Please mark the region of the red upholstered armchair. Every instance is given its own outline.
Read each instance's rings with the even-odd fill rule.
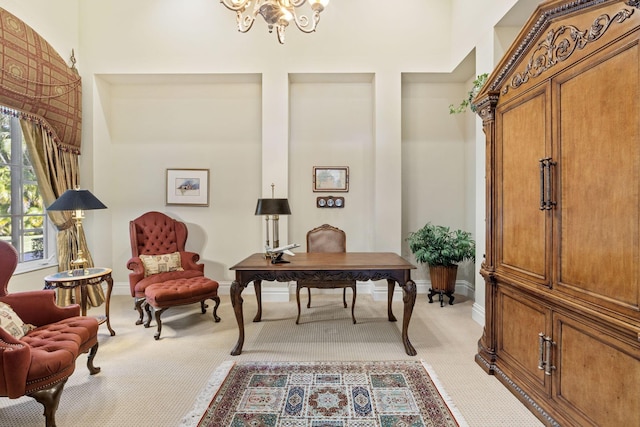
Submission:
[[[92,317],[80,317],[80,306],[76,304],[65,307],[58,307],[55,303],[55,290],[41,290],[8,294],[7,285],[17,265],[18,255],[12,245],[0,240],[0,301],[2,306],[0,314],[5,327],[0,327],[0,396],[15,398],[23,396],[30,396],[43,405],[47,427],[55,427],[55,415],[65,383],[70,375],[74,372],[76,359],[80,354],[89,352],[87,364],[90,374],[97,374],[101,369],[93,366],[93,360],[98,348],[98,321]]]
[[[130,288],[131,294],[135,301],[135,307],[139,314],[139,318],[136,324],[143,324],[143,313],[142,306],[145,301],[145,291],[148,286],[172,280],[204,276],[204,264],[196,264],[200,257],[197,253],[185,251],[185,245],[188,235],[188,231],[185,224],[159,212],[152,211],[144,214],[130,222],[130,234],[132,257],[127,263],[127,268],[132,271],[129,275]],[[165,268],[173,271],[160,271],[165,269],[160,267],[155,274],[148,274],[145,278],[145,267],[140,256],[152,256],[172,254],[179,252],[180,265],[177,269]]]

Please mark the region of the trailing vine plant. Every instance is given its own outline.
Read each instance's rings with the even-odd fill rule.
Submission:
[[[456,107],[452,104],[450,104],[449,109],[450,114],[456,114],[465,112],[469,107],[472,112],[476,113],[476,107],[472,104],[472,100],[475,98],[482,88],[486,81],[488,77],[488,73],[484,73],[477,76],[473,83],[472,89],[468,93],[467,98],[462,101],[459,106]]]

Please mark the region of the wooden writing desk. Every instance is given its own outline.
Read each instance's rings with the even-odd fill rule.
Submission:
[[[240,295],[249,283],[253,281],[258,305],[258,310],[253,322],[260,322],[262,314],[261,289],[262,280],[284,282],[302,280],[353,280],[362,281],[387,279],[388,285],[388,321],[397,321],[392,312],[392,302],[394,288],[396,281],[403,291],[404,311],[403,315],[402,338],[406,353],[412,356],[417,354],[408,337],[408,328],[416,298],[416,287],[410,276],[410,271],[416,267],[394,253],[363,253],[347,252],[345,253],[298,253],[293,257],[286,257],[291,263],[273,264],[260,253],[252,255],[230,268],[235,271],[236,278],[231,285],[230,293],[239,331],[239,338],[230,355],[241,355],[244,339],[243,299]]]

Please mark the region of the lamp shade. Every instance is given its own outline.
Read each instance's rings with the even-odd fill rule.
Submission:
[[[290,207],[287,199],[265,198],[263,199],[258,199],[257,206],[256,205],[255,215],[290,215],[291,213]]]
[[[67,190],[47,208],[47,210],[54,211],[65,211],[86,210],[104,209],[108,208],[88,190],[70,189]]]

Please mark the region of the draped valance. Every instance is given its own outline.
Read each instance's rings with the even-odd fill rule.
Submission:
[[[38,123],[48,132],[60,150],[80,154],[81,142],[81,79],[74,67],[69,67],[51,45],[21,20],[0,7],[0,104],[17,111],[20,118]]]

